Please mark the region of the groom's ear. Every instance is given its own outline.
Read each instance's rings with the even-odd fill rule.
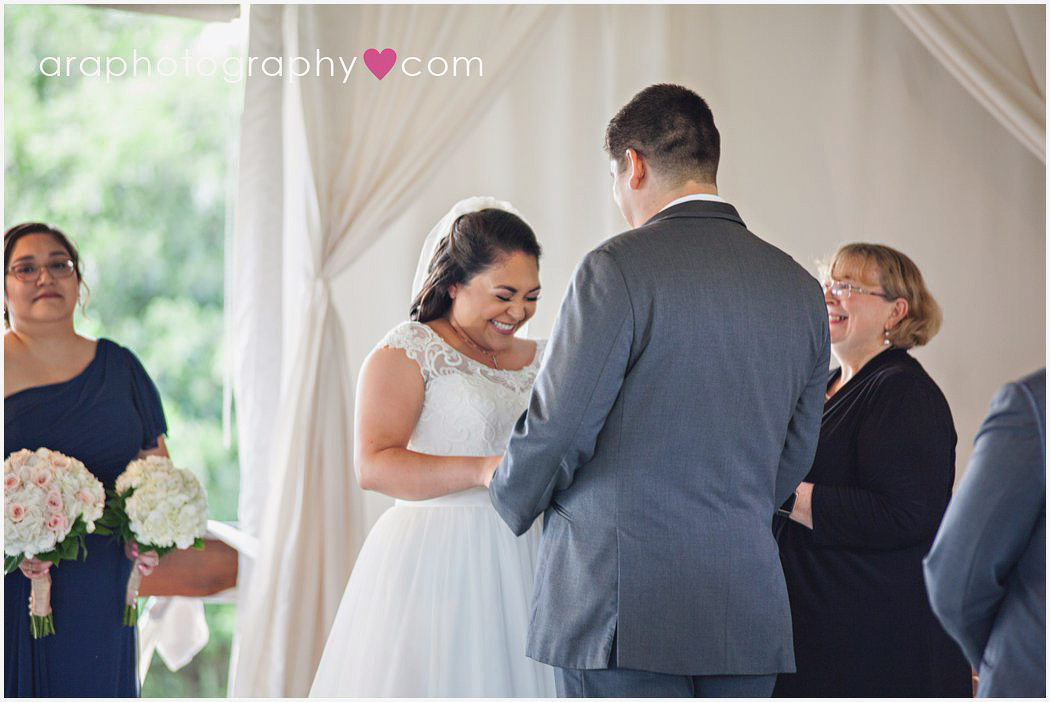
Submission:
[[[628,183],[630,188],[635,190],[639,189],[646,175],[647,169],[644,159],[634,148],[628,148],[625,153],[627,162],[628,176]]]

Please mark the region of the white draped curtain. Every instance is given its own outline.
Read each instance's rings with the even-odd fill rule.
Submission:
[[[348,85],[337,75],[271,78],[258,73],[248,78],[240,167],[242,171],[234,246],[232,302],[237,410],[242,456],[243,527],[258,530],[261,546],[239,602],[236,658],[232,665],[230,693],[235,696],[305,696],[366,527],[352,465],[352,389],[343,330],[332,305],[331,281],[373,243],[436,172],[444,156],[471,130],[558,11],[548,7],[291,6],[251,8],[249,53],[260,56],[306,57],[359,58]],[[388,48],[423,59],[408,68],[413,74],[433,58],[482,57],[485,74],[420,80],[394,71],[380,81],[364,70],[361,55],[368,48]],[[275,402],[274,383],[281,378]]]
[[[1045,364],[1045,165],[962,86],[887,6],[665,6],[580,6],[565,8],[535,54],[466,140],[445,160],[441,172],[365,254],[332,283],[338,313],[356,338],[347,343],[351,369],[356,369],[377,339],[407,315],[412,274],[423,235],[452,201],[483,191],[511,200],[533,226],[545,251],[539,269],[544,290],[530,329],[536,337],[548,335],[573,268],[587,250],[625,227],[611,197],[607,160],[600,146],[609,117],[643,86],[660,81],[680,82],[707,97],[723,138],[718,187],[756,234],[787,251],[809,270],[848,240],[881,242],[901,249],[916,261],[945,312],[943,329],[929,345],[912,351],[946,392],[958,428],[957,466],[965,468],[971,442],[997,386]],[[392,502],[371,492],[364,497],[369,524]]]
[[[945,67],[991,114],[1045,164],[1045,5],[893,5],[893,11]]]

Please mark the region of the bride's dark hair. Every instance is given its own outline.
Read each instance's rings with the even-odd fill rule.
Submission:
[[[446,316],[452,304],[448,289],[454,285],[466,283],[477,274],[504,256],[520,251],[540,260],[541,248],[531,228],[519,217],[502,209],[488,208],[462,215],[455,220],[449,233],[441,239],[427,269],[427,277],[410,310],[410,320],[426,322]]]

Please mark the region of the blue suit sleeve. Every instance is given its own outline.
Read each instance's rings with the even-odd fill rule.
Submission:
[[[490,497],[498,513],[517,535],[523,534],[549,505],[553,494],[571,485],[577,470],[592,458],[598,436],[620,391],[628,363],[633,335],[633,314],[624,277],[611,255],[599,249],[588,254],[577,268],[561,308],[550,339],[543,364],[534,385],[528,409],[517,422],[506,453],[490,484]]]
[[[1043,442],[1045,431],[1033,406],[1033,400],[1022,384],[1012,383],[1003,387],[993,401],[990,412],[978,432],[968,468],[948,508],[932,548],[923,563],[931,606],[944,627],[960,645],[971,664],[978,667],[1004,593],[1007,577],[1023,553],[1045,505],[1045,470]]]
[[[828,329],[826,323],[822,328],[822,345],[818,358],[807,383],[797,401],[796,407],[790,421],[776,476],[775,505],[781,505],[795,489],[811,469],[818,443],[826,389],[829,375],[830,345]]]

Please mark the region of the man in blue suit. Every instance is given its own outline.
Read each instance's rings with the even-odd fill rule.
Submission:
[[[790,611],[783,573],[770,525],[774,510],[792,493],[811,466],[818,438],[830,349],[827,311],[819,283],[786,254],[748,231],[735,207],[718,195],[715,178],[720,146],[711,111],[702,97],[679,85],[655,85],[640,92],[610,122],[606,136],[615,200],[631,228],[589,252],[578,266],[556,322],[526,415],[519,422],[489,490],[495,508],[518,535],[541,513],[544,517],[526,655],[555,667],[559,696],[769,696],[778,672],[794,670]]]
[[[932,549],[924,561],[927,588],[933,609],[946,630],[955,638],[978,673],[978,697],[1045,697],[1045,574],[1046,570],[1045,503],[1045,369],[1005,386],[998,393],[976,437],[969,467],[948,507]]]

